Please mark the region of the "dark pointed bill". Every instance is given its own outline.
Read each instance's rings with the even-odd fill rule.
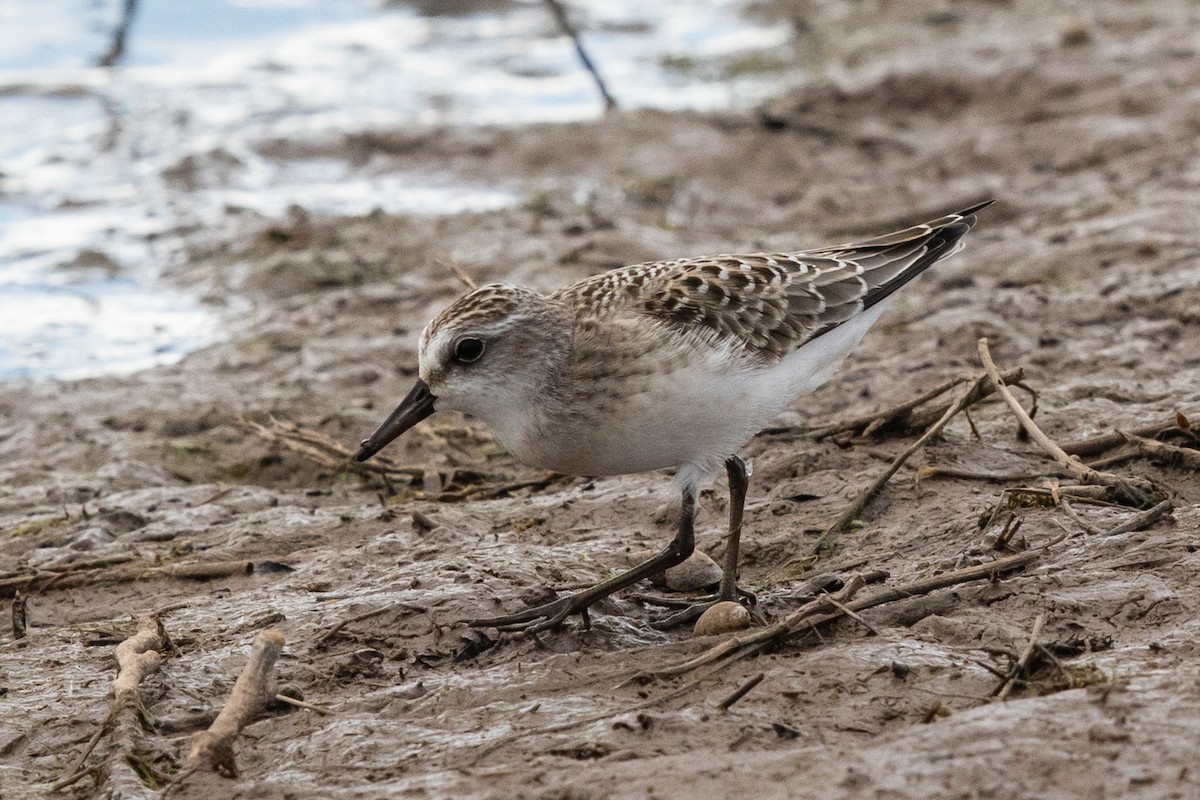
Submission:
[[[419,378],[411,391],[399,405],[369,438],[363,440],[359,450],[355,456],[355,460],[361,462],[367,460],[396,438],[420,421],[434,413],[434,403],[436,398],[431,393],[427,384]]]

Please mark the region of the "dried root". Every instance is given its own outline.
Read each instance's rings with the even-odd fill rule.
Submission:
[[[183,769],[175,782],[180,783],[197,770],[210,770],[229,777],[236,777],[237,771],[233,753],[233,744],[242,729],[261,715],[277,694],[274,666],[285,644],[285,636],[277,630],[271,629],[258,633],[247,663],[239,677],[226,704],[208,729],[195,734]]]

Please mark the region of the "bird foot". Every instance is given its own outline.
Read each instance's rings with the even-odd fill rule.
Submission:
[[[515,613],[496,617],[465,620],[466,624],[472,627],[493,627],[506,632],[521,632],[533,634],[558,627],[570,615],[578,613],[583,616],[585,629],[590,626],[587,610],[600,597],[592,597],[585,591]]]
[[[650,627],[659,630],[666,630],[695,622],[706,611],[714,605],[725,600],[719,595],[712,595],[683,603],[672,601],[660,603],[675,609],[669,613],[658,615],[648,623]],[[761,619],[761,614],[756,610],[757,596],[747,590],[736,587],[736,601],[747,607],[756,620]],[[643,600],[655,601],[643,596]]]

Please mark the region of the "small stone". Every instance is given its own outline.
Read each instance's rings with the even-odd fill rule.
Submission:
[[[700,617],[695,624],[693,634],[698,637],[715,635],[727,632],[746,629],[750,626],[751,620],[749,611],[739,603],[731,601],[721,601],[708,608]]]
[[[1061,45],[1066,48],[1079,47],[1089,45],[1092,41],[1092,35],[1088,28],[1081,22],[1076,21],[1069,24],[1062,30],[1061,37]]]
[[[720,566],[708,555],[697,549],[684,562],[666,570],[658,580],[668,590],[679,592],[689,592],[701,590],[719,583],[723,574]]]
[[[69,543],[69,548],[79,551],[89,551],[113,542],[115,538],[110,531],[101,527],[89,527],[76,534]]]

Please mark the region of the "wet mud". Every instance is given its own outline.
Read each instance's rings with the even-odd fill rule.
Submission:
[[[455,216],[256,217],[194,236],[173,283],[237,301],[227,341],[137,376],[3,385],[0,403],[0,586],[29,576],[26,638],[0,641],[0,795],[39,798],[72,772],[109,711],[115,644],[135,632],[133,616],[158,609],[177,650],[140,688],[148,721],[138,751],[152,782],[168,778],[230,690],[257,631],[277,627],[287,638],[278,679],[332,714],[281,710],[247,728],[234,746],[240,777],[197,775],[175,795],[268,798],[445,797],[475,798],[792,797],[862,798],[1193,797],[1199,789],[1193,742],[1200,723],[1200,481],[1195,470],[1133,454],[1106,469],[1156,481],[1175,509],[1143,530],[1110,534],[1138,511],[1087,497],[1060,504],[1064,479],[996,399],[979,404],[916,454],[817,564],[804,561],[819,534],[915,435],[813,438],[809,429],[898,404],[946,380],[980,371],[976,342],[986,336],[1001,368],[1023,367],[1044,431],[1060,443],[1200,414],[1200,95],[1193,6],[1186,3],[1093,2],[1073,17],[1031,2],[877,3],[870,21],[837,15],[822,3],[764,4],[756,12],[794,20],[823,38],[825,76],[746,113],[705,114],[626,110],[593,122],[264,142],[274,156],[337,158],[375,170],[431,169],[515,189],[528,199],[518,208]],[[846,618],[720,670],[642,682],[630,677],[700,654],[717,641],[647,626],[653,609],[625,593],[537,640],[466,629],[457,620],[516,609],[553,591],[600,580],[671,538],[676,494],[668,474],[592,479],[552,477],[514,462],[477,423],[450,414],[434,416],[385,451],[401,467],[385,479],[261,433],[289,422],[352,450],[406,392],[415,372],[415,339],[427,319],[462,291],[456,268],[479,282],[506,280],[548,290],[610,267],[657,257],[817,245],[883,231],[993,196],[965,251],[906,289],[833,382],[799,402],[745,448],[753,467],[740,578],[772,621],[798,608],[813,576],[883,570],[894,586],[995,557],[994,536],[1011,519],[1021,521],[1009,549],[1044,548],[1024,570],[863,611],[864,623]],[[86,763],[105,766],[52,796],[95,797],[125,765],[118,745],[104,736]],[[697,537],[704,551],[719,555],[727,500],[721,486],[704,492]],[[1044,646],[1003,704],[992,699],[1042,614]],[[249,562],[201,581],[179,575],[176,566]],[[989,480],[929,475],[926,467],[1027,476]],[[1050,501],[1012,499],[1019,487],[1050,488]],[[725,710],[720,702],[762,672],[761,682]]]

